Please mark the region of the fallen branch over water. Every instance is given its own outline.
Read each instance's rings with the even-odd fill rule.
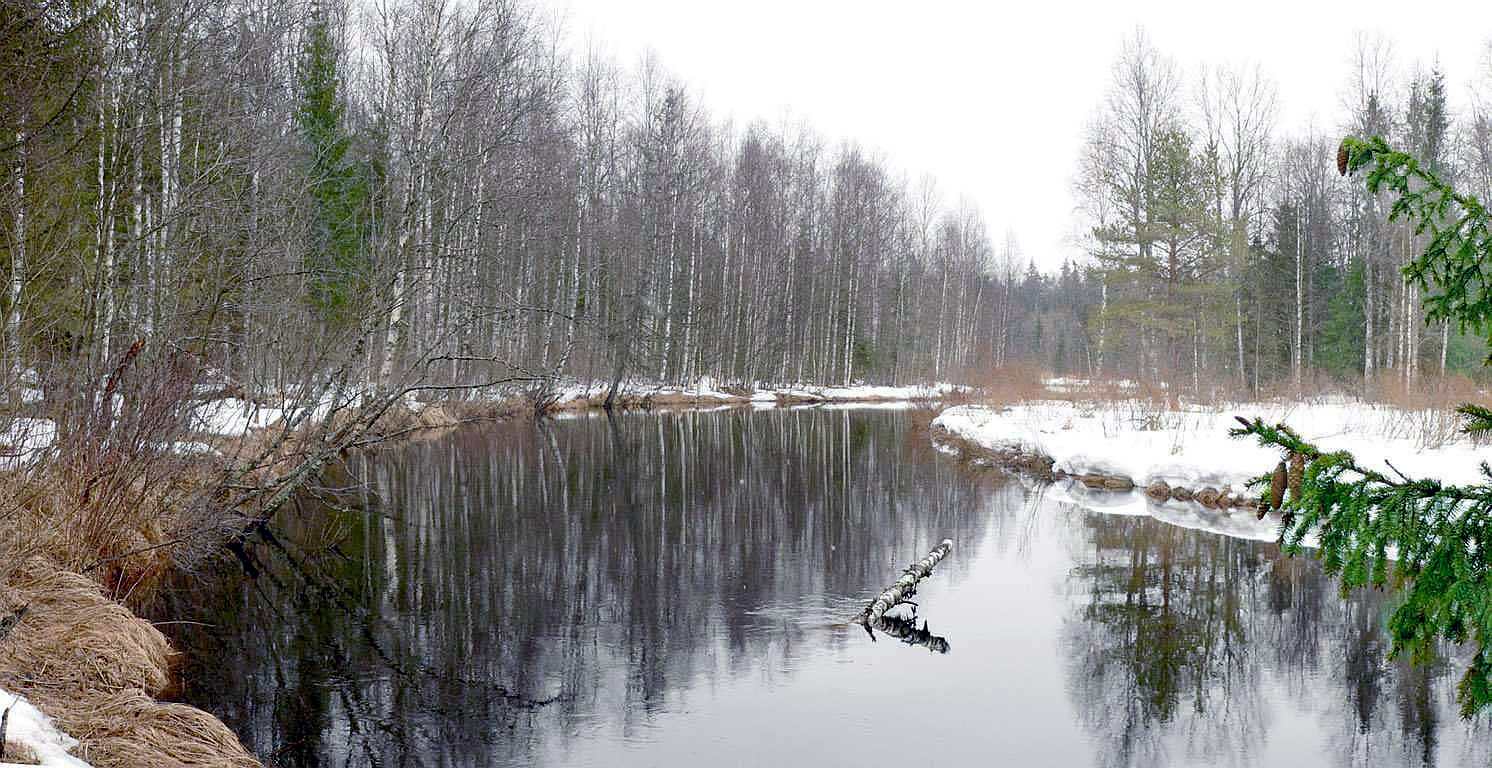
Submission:
[[[922,559],[910,565],[896,581],[880,593],[853,621],[865,627],[868,632],[875,626],[882,623],[885,613],[895,606],[910,599],[915,593],[917,583],[929,576],[938,563],[951,552],[952,540],[945,539]]]

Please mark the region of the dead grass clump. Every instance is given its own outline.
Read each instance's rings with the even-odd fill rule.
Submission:
[[[1439,409],[1452,410],[1463,403],[1476,401],[1485,397],[1483,392],[1471,378],[1462,375],[1452,374],[1443,376],[1421,374],[1412,381],[1405,380],[1400,372],[1390,372],[1378,373],[1365,387],[1365,395],[1367,399],[1395,406],[1407,410]]]
[[[252,757],[228,728],[210,714],[186,705],[157,702],[138,689],[126,689],[73,706],[66,719],[59,718],[68,733],[82,743],[81,756],[96,766],[136,766],[228,768],[259,768],[259,762]]]
[[[65,461],[50,462],[25,473],[8,473],[0,477],[0,498],[5,498],[0,514],[0,558],[12,566],[39,557],[60,569],[86,574],[113,596],[136,604],[147,599],[172,567],[173,545],[191,537],[190,520],[183,515],[219,475],[216,466],[202,457],[158,456],[148,462],[128,461],[86,473]]]
[[[24,613],[0,643],[0,687],[23,696],[45,713],[66,733],[80,741],[79,756],[99,768],[147,766],[207,766],[226,768],[250,768],[259,765],[224,725],[207,713],[182,705],[156,703],[152,697],[169,688],[172,653],[167,640],[157,629],[99,591],[98,585],[84,575],[58,570],[44,560],[35,558],[6,569],[7,580],[0,586],[0,615],[13,616],[24,606]]]
[[[166,689],[171,651],[164,634],[117,602],[107,599],[92,580],[78,574],[54,569],[39,559],[32,559],[6,584],[0,611],[7,615],[26,605],[26,613],[0,646],[0,688],[25,693],[44,691],[73,696],[96,686],[114,690],[137,688],[154,693]]]
[[[1423,447],[1437,447],[1463,438],[1462,432],[1463,420],[1455,409],[1463,403],[1486,402],[1486,395],[1471,378],[1459,375],[1420,375],[1413,381],[1406,381],[1400,373],[1388,372],[1377,376],[1365,386],[1365,399],[1387,405],[1393,409],[1385,423],[1386,436],[1413,439]]]

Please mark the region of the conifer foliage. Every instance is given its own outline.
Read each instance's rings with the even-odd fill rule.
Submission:
[[[366,291],[367,264],[365,236],[370,180],[366,166],[348,157],[353,138],[345,128],[337,49],[332,33],[330,11],[319,4],[314,6],[299,66],[300,103],[295,118],[306,143],[308,187],[314,205],[306,267],[309,275],[308,298],[317,317],[324,323],[337,324],[351,321],[356,297]]]
[[[1403,598],[1388,622],[1395,654],[1407,653],[1417,663],[1434,659],[1440,641],[1474,644],[1475,652],[1458,689],[1462,715],[1468,718],[1492,704],[1492,466],[1482,463],[1483,483],[1461,486],[1407,476],[1390,465],[1388,474],[1360,465],[1349,452],[1323,452],[1288,427],[1240,418],[1234,437],[1256,437],[1263,445],[1281,449],[1288,464],[1304,467],[1289,477],[1287,495],[1271,490],[1272,476],[1261,476],[1254,486],[1263,489],[1261,508],[1278,507],[1282,513],[1281,542],[1292,555],[1312,543],[1328,572],[1341,577],[1343,588],[1398,586]],[[1382,138],[1348,138],[1343,141],[1336,161],[1343,176],[1364,170],[1368,192],[1392,197],[1391,218],[1411,223],[1417,235],[1429,236],[1423,252],[1404,267],[1404,278],[1426,291],[1426,315],[1429,322],[1448,321],[1485,337],[1492,333],[1492,240],[1486,208],[1476,197],[1459,193],[1410,154],[1393,150]],[[1466,434],[1483,436],[1492,431],[1492,409],[1470,404],[1460,407]]]

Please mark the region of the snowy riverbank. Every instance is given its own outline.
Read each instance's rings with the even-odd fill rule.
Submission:
[[[1456,431],[1453,415],[1438,411],[1414,411],[1344,399],[1328,399],[1306,403],[1244,403],[1166,408],[1138,401],[1098,402],[1037,401],[1006,407],[963,405],[944,410],[932,423],[938,433],[986,451],[1049,457],[1059,480],[1052,490],[1065,500],[1096,511],[1119,514],[1149,515],[1177,524],[1248,538],[1274,540],[1277,526],[1270,518],[1260,521],[1249,511],[1216,509],[1188,500],[1148,498],[1144,489],[1158,483],[1191,489],[1211,488],[1238,498],[1247,496],[1246,482],[1272,469],[1280,458],[1277,450],[1263,448],[1253,441],[1228,437],[1236,416],[1286,423],[1324,450],[1350,450],[1366,466],[1392,471],[1388,464],[1409,475],[1431,477],[1450,483],[1475,483],[1481,479],[1480,465],[1489,452]],[[1132,480],[1134,489],[1092,490],[1076,479],[1084,475]]]
[[[676,406],[748,406],[766,408],[783,405],[826,404],[912,403],[945,398],[968,389],[952,384],[890,386],[870,385],[824,386],[810,385],[739,387],[723,387],[707,377],[685,386],[630,381],[618,389],[622,407]],[[351,389],[317,398],[302,398],[293,393],[263,395],[251,400],[238,397],[203,399],[190,408],[184,432],[201,439],[174,441],[160,450],[183,455],[214,454],[219,451],[203,439],[233,438],[302,418],[315,424],[335,409],[354,407],[373,393]],[[467,391],[463,399],[426,401],[409,392],[397,409],[415,415],[440,406],[455,412],[493,418],[524,411],[534,395],[529,391],[511,388]],[[0,434],[0,469],[21,469],[46,458],[56,439],[56,425],[47,418],[16,418]],[[549,400],[549,409],[562,412],[601,407],[608,390],[608,383],[569,381],[556,388]],[[428,419],[432,425],[443,426],[467,419],[453,417]]]

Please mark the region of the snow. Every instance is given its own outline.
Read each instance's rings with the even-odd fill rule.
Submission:
[[[931,385],[885,386],[859,384],[846,386],[796,386],[772,390],[773,394],[791,398],[830,402],[909,401],[937,398],[967,389],[947,383],[939,383]]]
[[[170,444],[167,448],[168,452],[183,456],[222,456],[221,452],[206,443],[190,441],[178,441]]]
[[[46,452],[56,440],[56,424],[49,419],[35,418],[14,418],[0,433],[0,469],[12,469],[28,465]]]
[[[0,689],[0,710],[9,708],[5,738],[8,743],[24,746],[31,752],[41,766],[68,768],[89,768],[89,764],[68,753],[79,744],[76,740],[59,731],[49,719],[23,698]],[[0,763],[0,768],[17,765],[12,763]]]
[[[1288,423],[1307,440],[1326,450],[1351,450],[1363,466],[1393,473],[1387,462],[1407,474],[1463,484],[1480,482],[1484,450],[1456,431],[1456,421],[1443,411],[1414,411],[1338,398],[1306,403],[1244,403],[1210,407],[1188,405],[1166,408],[1139,401],[1091,404],[1056,401],[1036,401],[1001,409],[979,406],[958,406],[946,410],[933,422],[959,437],[989,448],[1018,447],[1052,456],[1058,469],[1077,474],[1093,472],[1128,476],[1142,487],[1155,480],[1195,488],[1208,485],[1241,489],[1245,482],[1272,469],[1280,458],[1278,450],[1261,447],[1255,441],[1228,437],[1236,416]]]
[[[1077,480],[1064,480],[1056,484],[1050,491],[1052,500],[1086,511],[1125,516],[1148,516],[1168,524],[1219,535],[1264,542],[1274,542],[1278,540],[1280,521],[1278,515],[1272,513],[1261,520],[1252,510],[1223,510],[1209,509],[1197,503],[1173,501],[1156,502],[1138,491],[1124,493],[1089,489]],[[1313,543],[1313,537],[1304,542],[1310,547]]]
[[[619,389],[621,395],[628,398],[654,397],[718,405],[752,405],[756,407],[776,407],[781,399],[823,403],[903,403],[936,398],[968,389],[947,383],[893,387],[858,384],[848,386],[826,387],[804,385],[778,388],[756,387],[728,392],[712,377],[704,376],[687,385],[667,385],[643,381],[624,382]],[[344,390],[339,400],[332,392],[324,393],[309,406],[310,397],[300,398],[293,392],[284,393],[284,401],[278,405],[265,405],[238,398],[224,398],[203,402],[193,409],[189,427],[192,432],[221,436],[236,436],[302,415],[312,422],[323,421],[333,408],[350,406],[369,394],[353,388]],[[609,389],[609,382],[564,380],[553,389],[556,404],[561,406],[600,397]],[[526,390],[507,388],[481,391],[475,395],[496,401],[523,396]],[[412,392],[404,398],[404,405],[415,413],[431,404],[415,399]]]
[[[937,398],[956,392],[967,391],[966,387],[945,383],[929,385],[885,386],[859,384],[840,386],[795,385],[776,387],[756,385],[743,394],[724,391],[713,378],[706,376],[686,386],[665,385],[651,382],[623,382],[618,391],[626,397],[680,397],[725,403],[749,403],[767,406],[775,405],[781,399],[801,400],[815,402],[903,402]],[[555,390],[558,405],[603,395],[609,387],[608,382],[565,382]]]
[[[194,431],[213,435],[234,436],[240,435],[252,429],[264,428],[280,420],[284,415],[284,409],[261,406],[253,402],[236,398],[225,398],[205,402],[193,410],[190,428]]]
[[[334,408],[348,406],[368,396],[365,391],[354,387],[343,389],[339,395],[334,389],[328,389],[314,399],[308,395],[304,397],[294,392],[287,392],[281,405],[264,405],[251,401],[232,397],[206,401],[193,408],[188,431],[221,436],[238,436],[252,430],[266,428],[286,420],[302,417],[311,422],[324,421]],[[417,412],[425,406],[407,395],[404,402]]]
[[[1056,468],[1075,475],[1094,473],[1126,475],[1138,484],[1131,492],[1091,490],[1075,479],[1060,480],[1045,491],[1059,502],[1103,514],[1149,516],[1166,523],[1237,538],[1276,542],[1280,521],[1274,513],[1260,521],[1250,510],[1212,510],[1194,502],[1154,501],[1142,493],[1145,486],[1157,480],[1195,490],[1208,486],[1243,494],[1248,481],[1273,469],[1280,458],[1279,450],[1262,448],[1255,440],[1230,438],[1235,416],[1287,424],[1323,450],[1350,450],[1363,466],[1393,474],[1388,462],[1410,476],[1435,478],[1447,483],[1472,484],[1484,480],[1480,467],[1488,451],[1457,431],[1458,421],[1446,411],[1418,411],[1340,398],[1301,403],[1237,403],[1206,407],[1187,404],[1168,409],[1138,400],[1091,404],[1060,401],[1035,401],[1004,408],[972,405],[951,407],[933,421],[954,435],[990,449],[1016,447],[1052,457]]]
[[[1111,380],[1097,380],[1085,378],[1069,377],[1055,377],[1045,379],[1043,383],[1048,390],[1057,394],[1068,394],[1081,392],[1099,388],[1110,388],[1120,391],[1132,393],[1139,388],[1138,383],[1132,380],[1123,379]],[[1160,388],[1164,389],[1163,383]]]

